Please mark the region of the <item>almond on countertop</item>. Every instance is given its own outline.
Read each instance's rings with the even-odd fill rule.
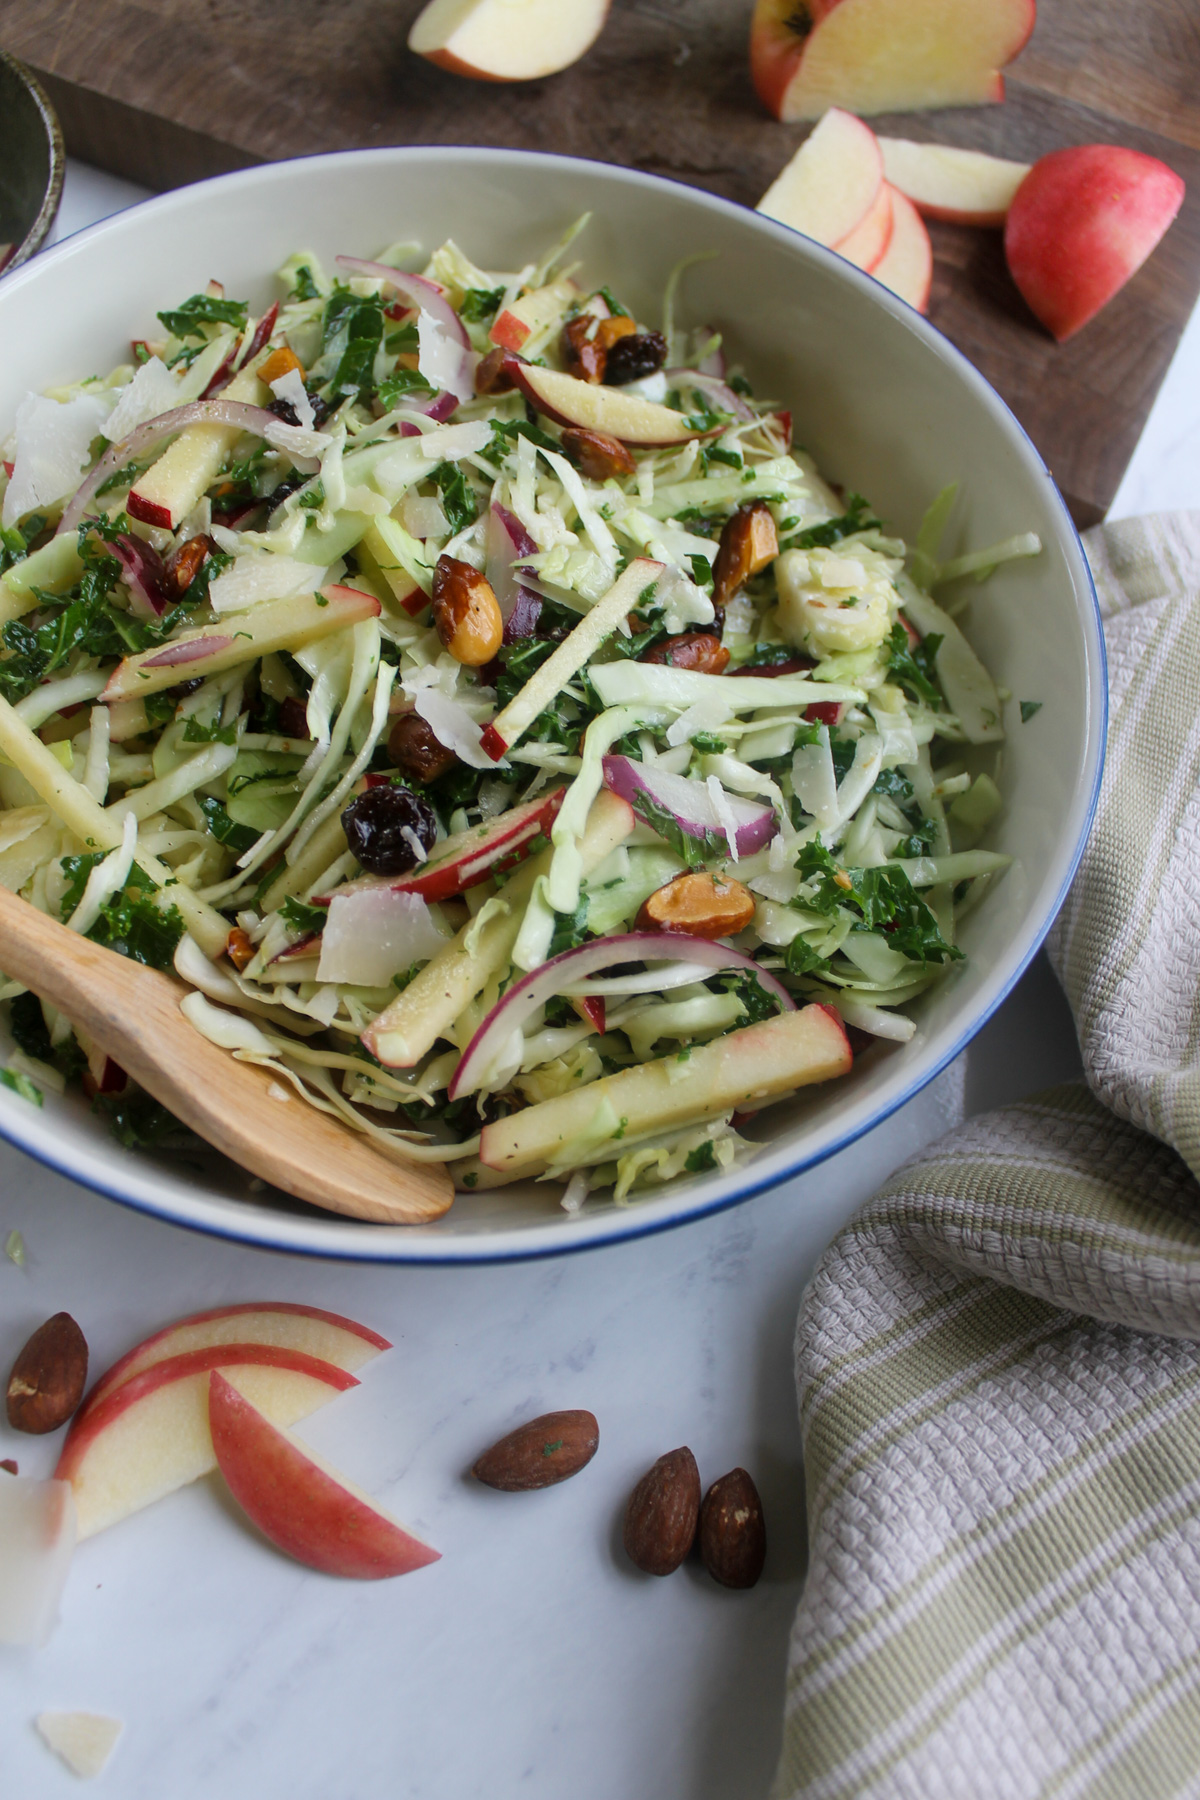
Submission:
[[[472,1474],[483,1484],[506,1491],[527,1491],[555,1484],[577,1474],[595,1455],[599,1442],[599,1426],[593,1414],[585,1410],[570,1410],[545,1414],[517,1428],[486,1451],[473,1465]]]
[[[667,1576],[680,1566],[691,1550],[696,1535],[701,1499],[700,1476],[692,1451],[685,1446],[661,1456],[634,1488],[626,1508],[623,1533],[624,1547],[631,1561],[642,1571],[653,1576]]]
[[[766,1551],[766,1535],[761,1501],[754,1483],[747,1471],[738,1467],[716,1481],[705,1496],[700,1514],[699,1545],[701,1558],[708,1572],[722,1585],[738,1589],[750,1588],[756,1584],[762,1572]]]
[[[70,1418],[82,1399],[87,1379],[88,1347],[82,1331],[70,1314],[61,1311],[43,1323],[32,1335],[16,1358],[9,1378],[6,1397],[8,1423],[14,1429],[33,1434],[53,1432]]]

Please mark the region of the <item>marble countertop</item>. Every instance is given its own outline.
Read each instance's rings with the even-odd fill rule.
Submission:
[[[86,1543],[77,1554],[56,1635],[36,1654],[0,1648],[0,1790],[7,1800],[56,1800],[76,1783],[36,1737],[31,1720],[44,1708],[111,1713],[127,1728],[97,1789],[125,1800],[274,1800],[507,1800],[630,1800],[758,1800],[767,1793],[779,1744],[786,1641],[804,1570],[803,1480],[790,1365],[798,1294],[828,1238],[899,1162],[961,1118],[1079,1072],[1071,1016],[1042,956],[956,1064],[891,1119],[837,1157],[733,1211],[657,1237],[555,1261],[479,1268],[381,1268],[288,1258],[189,1234],[109,1203],[0,1144],[0,1241],[15,1229],[25,1238],[24,1267],[0,1259],[0,1362],[49,1314],[65,1308],[84,1326],[96,1371],[161,1322],[203,1308],[261,1298],[294,1300],[350,1315],[386,1334],[396,1347],[364,1370],[361,1386],[304,1425],[304,1437],[443,1552],[443,1562],[398,1582],[340,1583],[283,1559],[252,1532],[215,1481],[202,1481]],[[637,1575],[620,1552],[620,1521],[631,1485],[659,1454],[687,1442],[706,1484],[739,1462],[756,1475],[770,1540],[764,1578],[751,1593],[725,1592],[690,1565],[665,1582]],[[1200,503],[1200,313],[1192,321],[1114,506],[1114,515]],[[598,1415],[602,1448],[577,1479],[537,1494],[496,1494],[464,1478],[475,1455],[506,1430],[540,1411],[578,1406]],[[72,164],[58,231],[63,235],[141,197],[131,185]],[[23,1474],[49,1474],[58,1445],[0,1428],[0,1458],[17,1457]]]

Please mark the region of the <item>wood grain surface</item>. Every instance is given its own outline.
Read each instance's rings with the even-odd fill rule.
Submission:
[[[434,68],[406,51],[407,34],[419,0],[44,0],[1,0],[0,43],[38,70],[59,110],[72,153],[158,189],[265,160],[351,147],[407,143],[507,145],[585,156],[660,173],[753,205],[809,128],[779,125],[764,114],[748,78],[747,40],[751,0],[616,0],[605,34],[582,63],[550,80],[511,86],[469,82]],[[1189,183],[1184,210],[1157,252],[1114,302],[1066,346],[1056,346],[1029,314],[1006,273],[999,233],[934,226],[935,276],[929,315],[1005,396],[1050,465],[1081,524],[1101,517],[1117,488],[1200,286],[1200,11],[1193,0],[1041,0],[1035,36],[1010,71],[1005,105],[876,119],[880,132],[956,143],[1028,160],[1067,143],[1117,142],[1163,158]]]

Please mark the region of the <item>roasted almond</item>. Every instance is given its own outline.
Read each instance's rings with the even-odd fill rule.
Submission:
[[[628,476],[636,472],[636,463],[628,448],[610,434],[581,427],[569,427],[563,431],[561,439],[563,450],[571,461],[589,478],[600,481]]]
[[[754,1586],[762,1573],[766,1551],[766,1535],[761,1501],[754,1483],[747,1471],[738,1467],[722,1477],[710,1487],[701,1507],[699,1526],[699,1550],[704,1566],[717,1582],[731,1588],[742,1589]]]
[[[229,932],[226,943],[226,953],[229,959],[239,971],[244,970],[253,959],[255,952],[255,947],[247,932],[242,927],[232,927]]]
[[[81,1329],[70,1314],[62,1311],[48,1319],[31,1336],[14,1362],[7,1388],[7,1416],[11,1428],[33,1434],[43,1434],[57,1429],[73,1415],[84,1393],[88,1366],[88,1347]]]
[[[563,330],[563,352],[567,365],[567,371],[574,377],[592,384],[603,383],[607,362],[607,351],[598,339],[599,323],[592,314],[582,314],[566,323]]]
[[[422,783],[432,782],[452,768],[458,760],[454,752],[439,741],[427,721],[415,712],[400,715],[388,736],[388,753],[397,768],[407,776]]]
[[[626,1508],[623,1535],[624,1548],[634,1565],[650,1575],[665,1576],[677,1569],[686,1558],[695,1540],[701,1500],[700,1478],[695,1458],[688,1447],[681,1447],[660,1457],[634,1488]]]
[[[723,528],[713,570],[714,578],[713,604],[719,609],[726,607],[747,580],[767,566],[779,554],[778,535],[773,517],[766,503],[756,502],[741,508],[728,520]]]
[[[733,935],[747,927],[754,917],[756,903],[750,891],[739,882],[703,870],[679,875],[650,895],[638,912],[635,929],[680,932],[713,940]]]
[[[483,1484],[506,1491],[527,1491],[555,1484],[577,1474],[595,1455],[600,1440],[597,1419],[586,1410],[570,1410],[545,1414],[516,1429],[487,1450],[473,1465],[472,1474]]]
[[[475,377],[475,391],[479,396],[511,391],[515,384],[511,374],[512,353],[500,346],[488,352],[477,366]]]
[[[438,560],[434,574],[432,597],[432,622],[442,645],[462,664],[475,667],[490,662],[499,650],[503,637],[503,620],[495,593],[484,575],[465,561],[442,555]]]
[[[717,636],[706,632],[690,632],[671,637],[648,649],[638,660],[711,674],[721,674],[730,661],[730,654]]]
[[[189,539],[174,552],[167,563],[167,579],[178,594],[185,594],[213,547],[206,536],[200,535]]]

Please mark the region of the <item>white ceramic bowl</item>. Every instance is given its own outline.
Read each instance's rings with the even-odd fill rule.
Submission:
[[[77,235],[10,277],[0,290],[0,435],[25,391],[121,361],[131,335],[153,331],[155,313],[216,277],[260,310],[271,293],[271,272],[296,248],[370,256],[400,238],[432,247],[450,235],[482,266],[514,268],[535,257],[584,210],[594,218],[579,246],[589,277],[608,282],[654,323],[670,269],[688,254],[717,252],[685,277],[686,317],[718,327],[758,387],[793,409],[797,437],[829,478],[865,493],[888,525],[911,538],[930,499],[951,479],[961,483],[961,545],[978,547],[1023,530],[1039,533],[1042,556],[1002,570],[970,605],[968,633],[996,677],[1015,696],[1044,702],[1034,720],[1011,731],[1003,762],[1004,812],[988,840],[1016,862],[963,927],[968,960],[922,1000],[910,1044],[873,1049],[847,1079],[761,1116],[766,1149],[741,1172],[694,1177],[626,1208],[598,1202],[573,1219],[557,1206],[557,1189],[535,1184],[459,1199],[447,1217],[422,1229],[367,1226],[252,1193],[239,1170],[204,1170],[122,1149],[78,1096],[48,1097],[42,1112],[0,1087],[0,1131],[41,1160],[124,1203],[182,1224],[269,1247],[397,1262],[499,1260],[564,1252],[669,1227],[742,1200],[842,1148],[904,1102],[960,1052],[1009,991],[1037,949],[1067,891],[1091,821],[1102,767],[1106,700],[1103,646],[1093,588],[1077,536],[1043,461],[1000,399],[954,348],[906,305],[841,259],[785,228],[708,194],[620,168],[518,152],[425,147],[342,154],[251,169],[158,198]]]

